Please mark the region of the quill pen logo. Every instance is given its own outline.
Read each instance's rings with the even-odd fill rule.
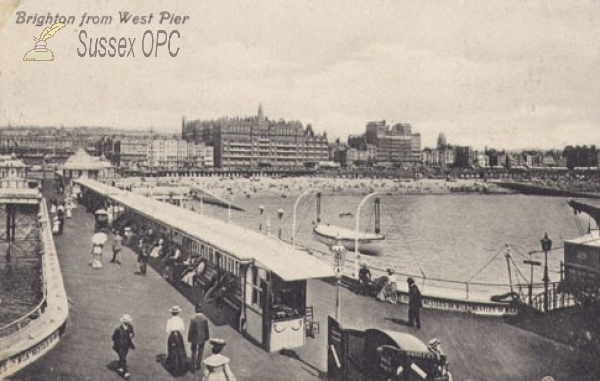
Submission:
[[[53,52],[46,47],[46,41],[53,36],[55,33],[67,24],[60,22],[54,24],[49,27],[45,28],[39,38],[34,37],[35,44],[34,49],[27,52],[22,61],[53,61],[54,57]]]

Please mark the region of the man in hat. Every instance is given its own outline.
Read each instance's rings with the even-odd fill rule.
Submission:
[[[112,336],[113,348],[119,357],[117,368],[117,372],[127,379],[129,378],[129,370],[127,366],[126,357],[130,349],[135,349],[135,346],[133,342],[134,332],[132,324],[132,318],[127,313],[120,318],[120,324],[114,331]]]
[[[446,355],[445,354],[442,349],[440,344],[440,340],[436,338],[434,338],[428,342],[428,347],[429,351],[435,354],[440,359],[442,355]]]
[[[439,339],[435,338],[428,342],[428,349],[431,353],[435,355],[438,361],[437,370],[437,375],[448,375],[448,365],[447,360],[444,352],[441,347]]]
[[[363,262],[359,271],[359,286],[360,284],[359,293],[361,295],[368,295],[368,289],[371,282],[371,273],[369,269],[366,264],[366,263]]]
[[[209,340],[209,329],[208,320],[202,312],[203,308],[202,302],[199,302],[195,308],[196,315],[191,319],[188,334],[188,341],[191,347],[191,367],[192,373],[201,368],[201,364],[203,357],[205,342]]]
[[[409,298],[408,321],[408,325],[420,329],[421,327],[420,310],[422,306],[422,299],[420,291],[413,278],[409,277],[407,281],[409,288]]]

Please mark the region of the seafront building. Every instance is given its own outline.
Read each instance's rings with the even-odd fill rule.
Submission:
[[[205,145],[203,142],[189,142],[179,139],[155,139],[147,143],[146,148],[146,162],[148,166],[171,169],[182,168],[212,168],[214,165],[214,152],[213,147]]]
[[[348,139],[348,147],[334,147],[334,161],[337,158],[342,166],[359,166],[367,164],[373,164],[378,166],[391,167],[413,167],[420,166],[422,162],[421,139],[420,133],[413,133],[411,124],[398,123],[392,126],[388,125],[385,120],[381,121],[372,121],[367,123],[365,133],[361,135],[350,136]]]
[[[256,116],[243,118],[224,118],[207,121],[188,121],[184,118],[182,122],[182,138],[187,141],[197,143],[201,142],[214,148],[214,167],[227,170],[265,168],[269,167],[286,168],[316,168],[320,162],[327,162],[329,158],[329,145],[326,134],[315,134],[311,125],[305,127],[298,121],[271,120],[264,116],[261,104]]]
[[[31,159],[47,157],[47,159],[68,157],[80,148],[84,149],[89,153],[93,155],[99,155],[98,143],[103,137],[115,133],[115,131],[107,128],[95,128],[81,127],[68,129],[51,127],[10,127],[0,130],[0,154],[10,154],[14,153],[22,158]]]

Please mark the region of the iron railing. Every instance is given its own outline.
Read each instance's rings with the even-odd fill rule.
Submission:
[[[42,299],[35,307],[26,314],[14,321],[1,327],[0,328],[0,338],[6,337],[20,331],[27,326],[34,320],[40,317],[45,311],[47,304],[47,281],[45,252],[47,247],[52,244],[51,239],[48,239],[47,235],[52,233],[49,216],[45,200],[43,198],[40,203],[40,210],[38,215],[40,218],[38,222],[39,226],[39,234],[42,244],[41,252],[42,278]]]

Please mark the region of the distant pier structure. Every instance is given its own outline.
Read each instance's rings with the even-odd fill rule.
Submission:
[[[38,256],[41,263],[40,299],[33,301],[29,310],[15,316],[2,314],[11,321],[2,321],[0,328],[0,379],[4,379],[14,374],[43,356],[59,342],[65,329],[68,315],[68,305],[51,229],[51,220],[46,204],[38,187],[30,187],[26,177],[26,166],[13,156],[0,156],[0,249],[1,261],[6,264],[17,258]],[[14,309],[8,305],[0,305],[0,308]],[[21,291],[11,289],[11,293]]]

